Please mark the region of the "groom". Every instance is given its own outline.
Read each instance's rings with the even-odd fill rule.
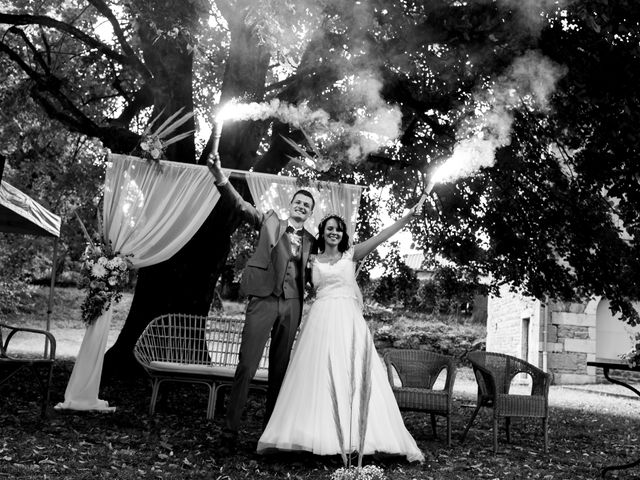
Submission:
[[[265,426],[273,410],[285,373],[298,326],[301,318],[304,287],[306,283],[305,268],[314,238],[303,226],[312,213],[316,202],[311,193],[305,190],[298,190],[291,199],[288,219],[280,219],[272,209],[263,214],[242,198],[229,182],[221,168],[219,156],[209,158],[208,165],[220,193],[240,215],[260,232],[257,246],[242,275],[241,288],[249,298],[237,367],[228,401],[226,420],[226,435],[229,442],[236,439],[242,413],[246,404],[250,382],[256,373],[267,339],[271,336],[268,383],[265,417]]]

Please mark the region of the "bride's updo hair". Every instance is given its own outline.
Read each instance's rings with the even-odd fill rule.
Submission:
[[[338,251],[342,253],[348,250],[350,245],[345,220],[340,215],[334,214],[330,214],[324,217],[323,217],[318,227],[318,236],[315,247],[315,253],[324,252],[325,246],[324,232],[328,221],[332,219],[336,221],[338,231],[343,233],[342,239],[338,245]]]

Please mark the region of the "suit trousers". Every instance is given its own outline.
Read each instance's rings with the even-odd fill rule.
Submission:
[[[286,299],[282,296],[271,295],[267,297],[251,297],[248,303],[240,348],[238,365],[235,372],[234,380],[228,400],[226,419],[226,428],[234,432],[238,430],[248,396],[249,386],[258,368],[267,341],[271,335],[269,358],[268,386],[264,421],[267,422],[274,408],[288,365],[292,348],[301,316],[301,298]]]

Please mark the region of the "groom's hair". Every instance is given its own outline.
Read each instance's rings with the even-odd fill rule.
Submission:
[[[312,210],[313,210],[315,206],[315,200],[312,194],[307,190],[303,189],[298,189],[291,198],[290,203],[292,203],[295,197],[300,194],[310,198],[312,203],[311,211]]]
[[[342,253],[348,250],[350,245],[349,242],[350,238],[347,232],[345,221],[338,215],[330,215],[323,218],[318,227],[318,237],[315,243],[315,247],[313,253],[323,252],[325,248],[324,230],[328,221],[332,219],[337,222],[338,230],[343,233],[342,239],[338,245],[338,251]]]

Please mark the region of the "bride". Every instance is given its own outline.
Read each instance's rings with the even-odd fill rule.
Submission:
[[[326,216],[320,223],[317,244],[319,253],[311,260],[312,280],[318,292],[300,332],[297,343],[272,415],[258,443],[258,454],[276,450],[293,451],[304,450],[320,455],[342,455],[344,459],[353,452],[365,455],[380,453],[404,456],[410,461],[423,461],[424,457],[404,424],[383,365],[375,350],[372,337],[362,314],[362,297],[355,278],[355,264],[405,226],[420,207],[421,202],[403,217],[377,235],[350,248],[344,218],[334,214]]]

